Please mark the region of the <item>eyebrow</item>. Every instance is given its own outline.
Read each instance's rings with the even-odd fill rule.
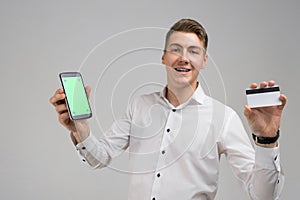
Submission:
[[[183,46],[177,43],[172,43],[167,46],[178,46],[182,48],[183,48]],[[190,46],[187,48],[192,48],[205,49],[203,47],[199,46]]]

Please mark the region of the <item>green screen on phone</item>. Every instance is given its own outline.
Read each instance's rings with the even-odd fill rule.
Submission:
[[[84,89],[83,81],[80,75],[79,74],[75,76],[62,76],[61,79],[65,92],[69,110],[72,119],[80,119],[87,118],[91,116],[91,111],[88,100],[86,96],[85,87]]]

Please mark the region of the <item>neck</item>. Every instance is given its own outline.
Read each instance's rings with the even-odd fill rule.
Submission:
[[[175,107],[179,106],[179,105],[184,103],[191,97],[198,86],[198,82],[193,85],[187,85],[189,86],[179,88],[170,86],[168,85],[166,89],[166,97],[171,104]]]

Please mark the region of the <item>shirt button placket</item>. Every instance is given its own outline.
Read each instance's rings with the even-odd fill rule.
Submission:
[[[170,115],[167,121],[167,125],[170,119],[172,120],[170,121],[174,121],[171,119],[175,116],[173,116],[177,110],[176,109],[172,109],[172,113],[171,111]],[[157,180],[162,178],[162,176],[160,172],[156,172],[156,178]],[[165,129],[166,133],[169,133],[167,134],[171,133],[171,128],[167,126],[168,128]],[[162,155],[166,154],[166,150],[165,149],[161,149],[161,155]],[[154,196],[156,195],[152,196],[151,200],[158,200],[157,197]],[[172,125],[171,123],[170,125]],[[169,137],[168,135],[167,137]]]

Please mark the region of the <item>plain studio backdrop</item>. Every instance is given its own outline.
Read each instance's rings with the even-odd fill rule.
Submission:
[[[273,79],[281,86],[282,93],[288,95],[288,100],[281,126],[282,135],[280,141],[282,165],[286,175],[286,181],[282,199],[295,199],[299,192],[299,126],[299,86],[300,30],[299,26],[300,12],[300,2],[295,0],[283,1],[224,1],[220,2],[202,1],[91,1],[38,1],[30,0],[26,1],[0,0],[0,11],[1,123],[0,158],[0,199],[10,200],[23,199],[29,200],[38,199],[49,200],[58,199],[71,200],[90,199],[126,199],[128,186],[127,159],[128,155],[124,153],[108,168],[100,170],[91,170],[82,164],[66,130],[59,125],[55,111],[49,103],[49,99],[60,85],[57,73],[64,71],[81,71],[87,84],[92,87],[91,102],[94,114],[90,122],[94,134],[99,136],[109,127],[113,120],[120,117],[124,111],[129,100],[136,95],[162,89],[165,83],[165,70],[161,62],[162,51],[166,30],[176,21],[182,18],[193,18],[202,23],[208,31],[209,37],[208,51],[210,58],[207,68],[201,72],[201,83],[209,94],[235,109],[240,116],[250,136],[250,132],[243,114],[243,107],[246,103],[245,90],[250,83]],[[220,179],[217,199],[248,199],[223,156],[221,162]]]

